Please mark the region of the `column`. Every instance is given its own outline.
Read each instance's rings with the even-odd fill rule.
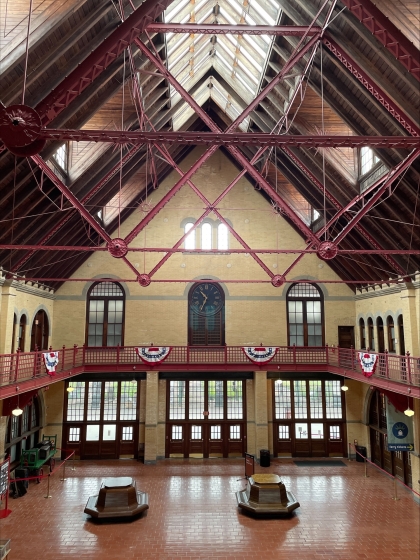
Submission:
[[[1,299],[0,330],[0,354],[10,354],[12,347],[13,321],[13,317],[15,305],[16,289],[12,285],[13,280],[6,280],[2,288]]]
[[[158,416],[159,394],[158,390],[159,372],[147,372],[146,381],[146,400],[145,423],[145,438],[144,461],[145,464],[153,464],[156,462],[157,454],[157,436]]]

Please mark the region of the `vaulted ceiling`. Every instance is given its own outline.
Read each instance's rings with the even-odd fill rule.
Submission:
[[[369,0],[168,0],[148,0],[0,0],[0,137],[3,142],[0,155],[0,264],[7,272],[37,280],[56,289],[90,254],[87,249],[104,245],[112,255],[128,260],[127,277],[141,277],[125,256],[130,239],[115,242],[110,238],[118,223],[140,208],[141,229],[159,211],[149,204],[150,194],[198,143],[220,149],[306,240],[308,248],[327,260],[343,280],[354,287],[409,276],[420,269],[420,164],[418,3],[407,0],[381,0],[380,9]],[[360,174],[359,156],[362,146],[370,146],[377,161],[371,174]],[[68,169],[62,170],[53,156],[64,143],[68,148]],[[270,280],[277,286],[287,279],[288,269]]]

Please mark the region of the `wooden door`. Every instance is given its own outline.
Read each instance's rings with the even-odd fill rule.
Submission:
[[[355,343],[354,328],[353,326],[338,326],[338,344],[340,348],[354,348]]]

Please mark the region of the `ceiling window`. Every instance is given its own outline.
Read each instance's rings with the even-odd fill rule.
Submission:
[[[57,150],[52,156],[55,162],[63,171],[67,173],[68,165],[68,148],[67,143],[65,143],[57,149]]]
[[[369,147],[362,147],[360,151],[360,175],[362,176],[369,172],[380,160],[373,152]]]

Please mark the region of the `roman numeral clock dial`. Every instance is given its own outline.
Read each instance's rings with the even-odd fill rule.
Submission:
[[[196,286],[192,293],[190,302],[191,308],[193,312],[202,315],[213,315],[219,311],[223,304],[223,299],[219,288],[213,284],[202,283]]]

